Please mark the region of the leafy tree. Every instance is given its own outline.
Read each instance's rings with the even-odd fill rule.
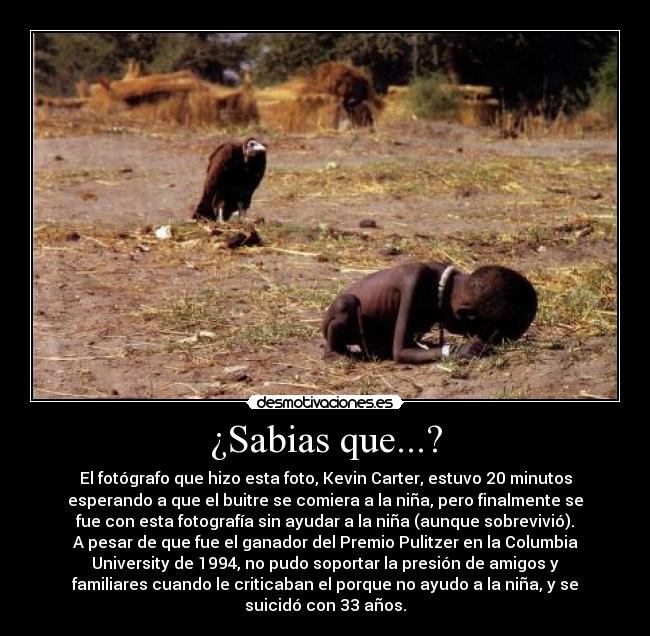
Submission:
[[[375,87],[381,92],[385,92],[389,84],[397,84],[409,79],[412,73],[413,43],[414,38],[410,34],[390,33],[350,33],[341,38],[337,44],[336,51],[341,58],[348,58],[356,65],[369,68],[373,76]]]
[[[36,34],[36,51],[37,71],[36,75],[37,91],[69,95],[74,93],[74,84],[81,79],[94,80],[104,75],[113,75],[122,70],[122,60],[113,37],[109,34],[59,33]]]
[[[52,40],[45,33],[39,33],[34,35],[34,78],[37,86],[43,88],[49,86],[56,72],[54,54],[55,56],[55,49]]]
[[[617,112],[618,82],[618,47],[615,43],[610,51],[596,71],[593,74],[593,83],[590,91],[591,99],[591,107],[601,114],[607,119],[611,121],[615,120]]]
[[[283,81],[296,74],[310,69],[322,62],[337,58],[336,44],[344,34],[337,33],[274,33],[272,34],[252,34],[242,43],[248,53],[253,55],[255,82],[260,85]]]
[[[221,82],[223,71],[227,68],[238,70],[245,59],[245,50],[239,40],[232,38],[227,34],[219,34],[200,33],[196,34],[171,34],[166,38],[159,38],[156,53],[155,66],[159,72],[164,72],[187,69],[192,71],[204,79],[215,82]]]
[[[168,72],[183,69],[190,69],[202,77],[211,81],[221,81],[224,68],[231,67],[237,70],[245,57],[245,51],[239,40],[231,37],[227,34],[199,33],[138,33],[106,32],[102,33],[35,33],[35,77],[37,92],[65,95],[74,94],[75,83],[82,79],[90,82],[97,81],[100,77],[117,78],[124,73],[128,58],[136,58],[148,72]]]
[[[537,109],[548,115],[554,115],[561,108],[569,109],[584,106],[588,100],[587,90],[592,78],[593,69],[598,66],[609,49],[615,35],[611,33],[555,32],[497,32],[493,33],[475,33],[441,34],[442,57],[448,61],[463,82],[490,85],[496,88],[502,95],[506,105]]]
[[[165,70],[175,71],[187,69],[210,81],[217,82],[221,80],[224,65],[220,58],[221,50],[217,43],[208,42],[203,34],[183,34],[184,36],[180,46],[171,60],[170,68]]]
[[[101,76],[113,78],[123,75],[128,57],[137,58],[148,72],[167,72],[187,68],[212,81],[221,81],[224,68],[240,69],[242,65],[252,65],[255,84],[262,85],[284,80],[328,60],[346,60],[370,70],[377,89],[382,92],[391,84],[407,84],[416,78],[442,72],[450,81],[492,85],[508,107],[534,108],[550,116],[560,110],[581,107],[595,99],[593,85],[611,86],[616,70],[611,51],[616,42],[616,34],[604,32],[464,32],[410,33],[255,33],[240,35],[221,33],[39,33],[35,35],[35,76],[37,91],[71,95],[78,80],[96,81]],[[612,61],[601,67],[609,52]]]

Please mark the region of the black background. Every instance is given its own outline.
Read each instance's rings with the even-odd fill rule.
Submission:
[[[18,504],[6,510],[6,523],[15,523],[19,538],[5,545],[7,559],[18,562],[17,574],[9,581],[11,590],[26,604],[19,612],[22,631],[64,630],[67,634],[178,634],[279,632],[298,633],[334,622],[342,634],[357,632],[524,633],[583,633],[591,629],[620,633],[636,607],[633,570],[642,575],[641,548],[646,539],[635,515],[648,496],[633,494],[639,486],[642,419],[621,404],[583,403],[576,404],[530,403],[506,404],[405,404],[399,412],[354,414],[349,412],[293,413],[251,412],[245,404],[130,405],[126,404],[30,404],[27,415],[15,425],[21,432],[15,445],[11,434],[5,446],[6,461],[11,467],[8,500]],[[279,430],[293,422],[297,432],[329,433],[332,442],[346,432],[393,433],[405,447],[412,438],[417,447],[425,445],[427,426],[438,423],[444,430],[437,455],[365,457],[357,470],[476,473],[488,471],[571,473],[575,479],[574,492],[585,496],[586,505],[580,519],[580,551],[562,556],[581,580],[581,591],[568,594],[480,594],[458,593],[412,596],[406,614],[311,616],[243,616],[238,603],[212,592],[185,594],[71,593],[70,578],[81,571],[88,554],[76,556],[72,548],[74,517],[67,506],[67,497],[79,493],[79,471],[91,469],[145,473],[153,471],[199,473],[215,470],[243,471],[318,470],[350,471],[351,463],[334,449],[317,461],[313,456],[256,457],[249,454],[217,464],[209,456],[217,433],[236,423],[261,428],[275,422]],[[645,323],[632,326],[634,302],[646,304],[629,276],[643,276],[646,233],[639,231],[645,216],[643,197],[629,200],[628,214],[619,229],[628,239],[627,296],[620,290],[620,321],[627,320],[627,332],[640,338],[636,356],[629,346],[621,360],[644,362]],[[619,132],[630,134],[628,184],[645,186],[646,177],[634,178],[632,170],[646,166],[632,146],[645,142],[631,110],[647,101],[628,90],[626,125]],[[489,24],[450,23],[434,5],[415,18],[421,28],[486,28]],[[645,65],[645,58],[633,51],[632,31],[627,29],[621,42],[621,57],[626,59],[630,86],[635,58]],[[493,28],[524,28],[518,11],[501,11],[500,24],[494,24],[494,7],[488,9]],[[85,10],[64,23],[57,6],[57,23],[40,23],[30,28],[69,28],[89,19]],[[643,370],[636,374],[627,373],[627,395],[644,397]],[[242,30],[272,26],[260,23],[257,8],[243,26],[241,18],[219,28]],[[5,281],[20,287],[6,298],[31,297],[31,283],[11,274]],[[16,74],[16,85],[27,85],[27,63],[9,66]],[[386,19],[365,18],[356,22],[364,28],[386,28]],[[572,27],[583,30],[595,16],[582,13]],[[22,359],[31,394],[31,352]],[[14,36],[26,54],[27,31],[14,30]],[[159,17],[148,15],[138,28],[153,30]],[[299,28],[296,15],[274,28]],[[540,28],[539,7],[535,7],[536,19],[528,28]],[[15,261],[27,264],[27,255],[19,249]],[[19,144],[28,163],[29,142]],[[92,23],[105,28],[107,14]],[[23,121],[27,135],[27,123],[18,112],[13,121]],[[26,303],[24,320],[32,320]],[[27,327],[19,326],[15,333],[25,333]],[[635,313],[643,321],[645,310]],[[12,103],[21,112],[22,102]]]
[[[620,470],[619,445],[610,427],[587,424],[608,412],[620,411],[621,404],[510,404],[507,419],[502,405],[405,403],[399,412],[365,414],[363,418],[341,411],[321,413],[252,411],[242,404],[195,404],[175,419],[176,405],[162,405],[160,420],[150,414],[126,424],[116,403],[110,419],[101,424],[89,418],[80,423],[53,427],[36,439],[45,464],[30,489],[36,517],[29,529],[35,558],[32,587],[43,591],[45,617],[63,619],[73,633],[85,633],[94,625],[131,630],[136,624],[165,626],[165,634],[177,620],[184,627],[208,625],[213,621],[234,621],[242,626],[315,624],[328,620],[343,625],[419,624],[427,620],[463,628],[489,627],[512,631],[544,626],[563,632],[571,626],[577,629],[597,609],[602,622],[614,620],[612,600],[622,589],[617,569],[623,565],[621,537],[626,520],[624,475]],[[489,471],[572,474],[573,486],[501,488],[493,487],[418,489],[434,494],[533,494],[578,495],[585,497],[585,508],[572,514],[580,548],[553,554],[515,550],[518,558],[560,558],[560,570],[549,578],[580,580],[580,591],[539,594],[531,592],[411,592],[403,599],[396,592],[342,594],[365,601],[379,596],[405,602],[407,613],[314,615],[245,614],[242,598],[309,596],[286,592],[245,593],[203,592],[72,592],[71,577],[97,579],[100,574],[89,569],[89,552],[71,549],[75,534],[75,512],[66,505],[70,496],[88,494],[157,494],[156,488],[90,489],[78,485],[81,470],[140,473],[230,473],[353,471],[484,474]],[[328,433],[331,450],[325,455],[235,453],[217,463],[210,454],[220,431],[224,437],[232,424],[246,424],[248,433],[264,432],[272,422],[277,433]],[[425,448],[425,453],[367,455],[353,463],[337,448],[341,436],[351,432],[395,435],[399,447]],[[163,494],[206,495],[225,490],[219,487],[166,488]],[[429,572],[423,575],[396,574],[394,578],[472,578],[464,572]],[[380,552],[364,555],[356,551],[319,551],[315,558],[380,557]],[[344,516],[355,513],[341,509],[292,509],[293,516],[320,513]],[[276,488],[243,486],[226,490],[264,495],[285,494]],[[210,516],[240,512],[253,516],[251,509],[207,510],[203,508],[181,512]],[[433,437],[426,430],[433,423],[443,426],[436,455],[431,452]],[[392,576],[383,572],[334,574],[338,577],[382,579]],[[146,573],[133,571],[101,573],[128,580],[146,578]],[[485,510],[447,509],[448,515],[482,516]],[[316,494],[353,494],[344,488],[321,487]],[[184,535],[220,536],[219,531],[187,530]],[[311,578],[303,571],[260,575]],[[118,558],[139,558],[144,552],[116,552]],[[242,536],[269,536],[269,531],[243,530]],[[373,537],[382,531],[350,531],[346,534]],[[431,558],[436,555],[417,550],[408,557]],[[184,576],[175,572],[175,578],[196,578],[203,574],[195,570]],[[544,530],[539,534],[563,536],[564,530]],[[278,513],[273,508],[257,509],[257,514]],[[160,532],[160,536],[181,534],[175,529]],[[248,558],[268,558],[266,554],[247,553]],[[90,512],[78,510],[87,515],[102,516],[98,508]],[[536,572],[508,574],[536,578]],[[440,531],[431,535],[453,536],[453,531]],[[492,508],[491,514],[517,511]],[[216,578],[218,572],[203,573],[204,578]],[[281,553],[279,558],[296,556],[296,552]],[[125,536],[129,531],[113,531],[111,535]],[[518,511],[532,517],[537,511]],[[111,557],[109,551],[91,553]],[[90,531],[91,536],[104,536],[102,532]],[[160,514],[150,509],[145,516]],[[297,487],[286,494],[299,494]]]

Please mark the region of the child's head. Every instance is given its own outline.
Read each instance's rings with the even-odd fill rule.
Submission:
[[[468,334],[478,336],[482,341],[498,344],[506,340],[515,340],[522,336],[531,324],[537,309],[537,295],[532,285],[525,277],[513,270],[499,266],[485,266],[478,269],[468,276],[463,277],[460,293],[456,295],[453,309],[454,313],[464,326]]]

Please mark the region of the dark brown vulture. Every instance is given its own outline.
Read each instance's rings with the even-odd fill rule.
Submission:
[[[251,205],[252,195],[262,180],[266,166],[266,146],[253,138],[249,138],[243,144],[228,142],[217,147],[210,157],[202,198],[192,218],[222,219],[226,222],[236,210],[242,219]]]

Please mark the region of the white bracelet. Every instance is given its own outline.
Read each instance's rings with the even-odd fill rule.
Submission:
[[[451,346],[449,345],[443,345],[441,349],[441,353],[442,357],[449,357],[450,353]]]

